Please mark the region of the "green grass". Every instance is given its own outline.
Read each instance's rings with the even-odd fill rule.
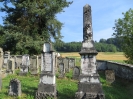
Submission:
[[[2,89],[0,93],[0,99],[34,99],[34,96],[38,86],[39,80],[39,75],[35,76],[31,75],[24,76],[12,75],[13,74],[9,75],[6,78],[2,79],[3,85]],[[106,99],[132,99],[133,95],[133,81],[129,81],[122,79],[121,79],[117,77],[114,83],[112,84],[108,84],[106,81],[105,75],[104,72],[99,72],[100,76],[100,80],[102,84],[103,89],[105,94]],[[76,91],[77,91],[78,87],[78,81],[70,79],[72,78],[72,70],[68,73],[66,73],[66,77],[62,79],[58,79],[57,77],[56,81],[57,85],[58,97],[57,99],[74,99]],[[9,81],[14,78],[16,78],[20,80],[21,81],[22,95],[21,97],[12,97],[8,96],[7,92],[8,94]]]

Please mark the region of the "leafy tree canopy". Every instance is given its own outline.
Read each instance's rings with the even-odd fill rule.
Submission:
[[[115,25],[114,29],[115,33],[113,35],[117,38],[119,38],[119,42],[121,45],[122,49],[125,54],[125,55],[128,59],[127,63],[129,63],[133,64],[133,10],[131,9],[130,9],[125,13],[123,13],[124,17],[115,21]]]
[[[42,45],[44,42],[45,41],[51,41],[51,38],[55,40],[61,39],[62,37],[60,31],[63,24],[59,21],[57,20],[56,15],[58,13],[63,12],[63,8],[67,7],[73,2],[68,2],[65,0],[1,0],[0,2],[3,2],[4,6],[1,10],[2,12],[6,12],[7,14],[4,18],[4,24],[3,29],[4,33],[5,41],[2,46],[4,50],[9,50],[13,53],[11,54],[27,54],[25,53],[34,54],[39,54],[42,49]],[[13,6],[9,6],[8,3],[11,3],[12,5]]]

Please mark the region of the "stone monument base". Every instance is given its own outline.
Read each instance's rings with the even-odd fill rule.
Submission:
[[[46,99],[51,98],[54,99],[52,98],[56,99],[57,96],[56,87],[54,84],[45,84],[41,83],[38,85],[38,89],[36,93],[35,99]]]
[[[75,99],[105,99],[104,96],[102,89],[101,83],[94,83],[84,82],[80,82],[78,86],[78,92],[76,92],[75,97]]]

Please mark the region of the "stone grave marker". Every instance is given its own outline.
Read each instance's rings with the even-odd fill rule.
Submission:
[[[36,99],[47,99],[47,97],[56,98],[56,92],[57,94],[56,90],[56,86],[55,71],[55,55],[56,55],[52,48],[51,44],[48,42],[46,42],[45,44],[44,42],[43,49],[41,60],[42,60],[41,67],[40,81],[38,87],[38,89],[36,93]]]
[[[73,58],[69,58],[69,68],[71,68],[71,69],[75,67],[75,59]]]
[[[65,70],[64,63],[60,63],[59,66],[59,70],[58,68],[59,72],[58,70],[59,74],[59,78],[63,78],[65,75]]]
[[[38,57],[38,56],[35,55],[31,57],[31,59],[30,72],[32,74],[38,74],[39,72]]]
[[[115,81],[115,74],[114,70],[106,70],[105,73],[106,77],[106,81],[111,84],[112,83]]]
[[[0,48],[0,71],[2,68],[4,59],[3,56],[3,50],[4,49]]]
[[[78,90],[75,95],[75,99],[105,99],[104,92],[103,94],[102,86],[99,79],[99,75],[96,68],[96,56],[98,53],[95,48],[93,38],[92,23],[91,10],[91,6],[87,4],[83,7],[83,38],[81,50],[79,53],[81,57],[81,71],[79,77]]]
[[[63,59],[63,61],[65,68],[65,73],[69,72],[70,71],[69,64],[69,58],[67,57]]]
[[[30,61],[29,56],[30,55],[26,54],[22,56],[22,64],[20,66],[20,75],[26,75],[29,71]]]
[[[8,95],[13,96],[21,96],[21,92],[22,94],[21,89],[21,82],[17,79],[13,79],[11,80],[10,81],[9,86]]]
[[[78,80],[79,78],[80,72],[80,68],[77,66],[75,66],[73,70],[73,79]]]
[[[11,74],[10,73],[14,74],[15,70],[15,62],[13,58],[12,58],[8,60],[7,65],[7,71],[6,69],[7,73]]]
[[[10,52],[6,51],[5,52],[4,57],[4,61],[3,68],[5,68],[6,70],[7,66],[7,62],[10,58]]]
[[[17,55],[16,57],[16,61],[18,69],[19,69],[22,64],[22,55]]]

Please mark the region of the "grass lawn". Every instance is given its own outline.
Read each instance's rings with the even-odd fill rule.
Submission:
[[[34,99],[35,92],[37,89],[39,80],[39,76],[35,76],[31,75],[24,76],[12,75],[13,74],[9,75],[5,78],[2,80],[3,84],[2,91],[1,89],[0,95],[0,99]],[[104,72],[99,72],[100,76],[100,80],[102,84],[103,89],[105,94],[106,99],[132,99],[133,95],[132,93],[133,91],[133,81],[129,81],[118,78],[116,78],[116,81],[112,84],[111,85],[107,83],[105,77]],[[58,97],[57,99],[74,99],[75,95],[75,91],[76,92],[78,88],[77,83],[78,85],[78,81],[74,80],[71,79],[72,75],[72,70],[71,72],[66,74],[66,78],[62,79],[58,79],[57,77],[56,81],[57,85]],[[22,92],[22,96],[20,97],[12,97],[8,96],[8,90],[9,82],[12,78],[16,78],[20,80],[21,82]]]

